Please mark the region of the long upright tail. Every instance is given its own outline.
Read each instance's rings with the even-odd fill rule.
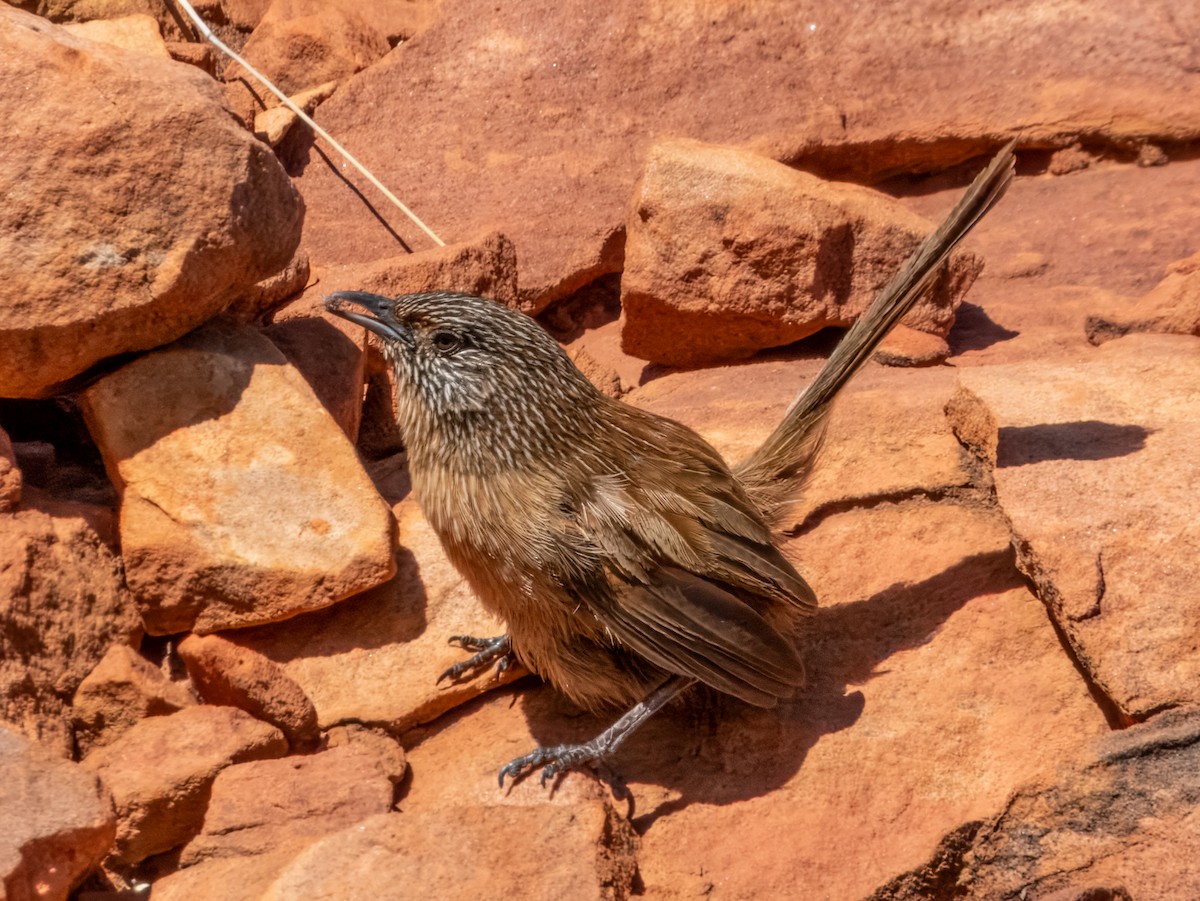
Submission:
[[[784,513],[801,488],[819,453],[829,410],[836,395],[873,354],[879,343],[920,297],[952,250],[1003,195],[1013,177],[1015,140],[1004,147],[973,183],[939,228],[926,239],[847,332],[814,381],[797,396],[774,431],[757,450],[735,467],[735,472],[769,521],[775,521]]]

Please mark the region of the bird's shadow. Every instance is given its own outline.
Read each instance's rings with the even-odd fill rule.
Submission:
[[[866,599],[819,610],[801,640],[810,683],[800,696],[773,709],[758,709],[708,690],[693,692],[651,720],[612,756],[611,767],[617,778],[669,788],[671,797],[650,809],[634,812],[634,826],[642,833],[663,816],[697,803],[722,805],[763,795],[787,783],[800,770],[811,748],[824,736],[852,727],[865,709],[866,695],[855,687],[881,674],[880,667],[893,654],[925,644],[951,616],[973,598],[1024,584],[1010,548],[965,559],[920,583],[896,583]],[[587,741],[609,724],[606,720],[574,710],[561,696],[544,687],[523,692],[519,701],[535,739],[543,746]]]

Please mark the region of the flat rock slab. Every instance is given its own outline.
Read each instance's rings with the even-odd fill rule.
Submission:
[[[488,674],[459,684],[437,683],[438,676],[448,667],[470,655],[448,644],[449,637],[460,634],[487,637],[504,634],[504,625],[486,613],[442,551],[437,538],[411,496],[397,503],[393,511],[399,526],[399,572],[390,582],[336,607],[301,617],[285,624],[230,634],[229,639],[278,663],[289,678],[299,685],[312,701],[322,730],[345,721],[379,725],[398,735],[526,672],[518,665],[498,678]]]
[[[917,246],[937,227],[888,196],[859,186],[826,181],[746,150],[672,139],[652,146],[635,192],[629,217],[621,292],[623,350],[635,356],[671,366],[693,366],[748,357],[759,350],[793,343],[830,325],[848,326],[857,319]],[[955,307],[983,268],[982,260],[970,252],[957,251],[903,321],[908,325],[944,339],[953,323]]]
[[[1086,325],[1089,339],[1096,344],[1133,332],[1157,332],[1200,336],[1200,251],[1187,259],[1176,261],[1167,267],[1168,274],[1157,286],[1127,309],[1089,315]]]
[[[1197,514],[1197,488],[1200,484],[1200,419],[1200,341],[1186,336],[1133,335],[1103,345],[1081,363],[1030,362],[961,371],[962,384],[985,406],[999,432],[995,466],[996,496],[1012,524],[1022,569],[1030,576],[1091,678],[1125,718],[1141,719],[1162,708],[1200,701],[1200,599],[1195,586],[1195,562],[1200,556],[1200,518]]]
[[[497,783],[498,768],[513,757],[532,749],[538,741],[512,695],[526,693],[517,687],[486,698],[424,731],[414,732],[415,745],[407,754],[413,777],[400,807],[414,831],[427,824],[429,835],[413,844],[425,848],[434,896],[468,900],[473,895],[498,899],[516,896],[536,898],[628,898],[636,872],[638,839],[629,820],[628,802],[616,800],[590,776],[575,772],[560,780],[552,793],[534,778],[500,789]],[[476,861],[468,873],[458,872],[468,883],[456,887],[452,860]],[[438,846],[438,836],[446,846],[455,846],[455,856],[449,858]],[[530,854],[531,848],[546,848],[547,854]],[[542,695],[548,689],[536,688],[533,694]]]
[[[113,45],[122,49],[167,59],[171,58],[157,22],[153,17],[142,12],[105,19],[95,19],[88,21],[63,23],[62,27],[73,35],[90,40]]]
[[[499,226],[517,245],[523,308],[536,311],[605,273],[621,271],[621,235],[634,185],[650,144],[667,134],[742,146],[840,178],[859,181],[898,171],[952,165],[995,148],[1005,135],[1019,133],[1032,146],[1065,146],[1082,137],[1100,144],[1190,140],[1200,134],[1200,75],[1171,15],[1131,16],[1122,2],[1074,0],[1048,14],[1039,6],[1000,9],[986,2],[951,6],[933,1],[859,8],[825,0],[799,11],[789,2],[705,5],[616,2],[603,7],[552,0],[506,4],[470,0],[443,7],[439,21],[356,76],[318,111],[318,119],[449,243]],[[304,239],[319,266],[361,262],[393,255],[403,248],[335,171],[312,152],[292,162],[308,206]],[[397,211],[384,208],[374,188],[359,184],[370,201],[413,248],[430,242]]]
[[[262,855],[299,838],[317,839],[392,808],[394,784],[377,758],[360,748],[346,745],[311,755],[247,762],[228,767],[214,781],[202,831],[184,849],[180,862],[186,867],[208,859]]]
[[[348,2],[344,0],[276,0],[263,4],[265,10],[242,50],[243,58],[289,95],[354,73],[389,52],[388,37],[399,24],[397,13],[415,5],[383,2]],[[231,63],[223,74],[224,80],[249,79],[248,73],[240,64]]]
[[[156,901],[180,901],[202,897],[218,897],[232,901],[278,901],[317,897],[331,901],[355,901],[362,898],[436,898],[448,901],[503,901],[516,897],[603,900],[628,897],[636,869],[631,853],[621,853],[617,862],[610,862],[612,809],[595,800],[589,804],[447,808],[422,817],[399,813],[380,814],[305,846],[293,842],[260,857],[211,860],[183,870],[154,885]]]
[[[458,901],[503,901],[516,897],[579,899],[585,901],[629,896],[635,870],[628,856],[614,865],[608,858],[613,842],[611,821],[617,815],[597,799],[591,803],[529,806],[483,805],[447,809],[416,817],[405,813],[380,815],[318,842],[300,854],[278,875],[269,898],[321,897],[336,901],[351,901],[364,897],[387,897],[399,885],[413,887],[415,895]],[[633,845],[632,830],[625,820],[625,844]]]
[[[281,838],[277,847],[255,857],[206,859],[155,884],[155,899],[170,901],[210,896],[245,901],[315,898],[337,899],[430,897],[454,901],[503,901],[514,898],[611,899],[629,897],[635,876],[637,839],[623,809],[586,776],[572,775],[551,795],[531,780],[504,793],[496,786],[497,755],[506,754],[511,743],[527,749],[534,741],[506,691],[482,708],[437,724],[408,755],[413,772],[396,813],[378,814],[319,839]]]
[[[1012,562],[1007,527],[995,511],[921,500],[836,513],[786,546],[822,605],[802,642],[810,683],[801,698],[774,711],[753,710],[724,700],[651,721],[613,763],[632,784],[643,834],[639,868],[650,897],[685,898],[716,890],[738,898],[788,897],[801,885],[807,898],[855,898],[926,858],[947,830],[995,810],[1013,789],[1075,757],[1108,728],[1037,600],[1024,588]],[[580,725],[565,728],[536,711],[535,732],[544,742],[576,738]]]
[[[392,297],[402,294],[439,290],[464,292],[491,298],[512,307],[519,304],[517,277],[518,271],[515,249],[511,241],[500,232],[492,232],[463,242],[410,254],[394,254],[368,263],[320,269],[318,283],[305,292],[283,316],[290,316],[294,310],[324,313],[323,298],[337,291],[356,290]]]
[[[940,497],[970,488],[976,476],[943,411],[958,387],[954,371],[947,369],[910,370],[868,365],[847,387],[832,408],[822,452],[801,497],[787,520],[796,523],[861,504],[923,496]],[[632,405],[679,420],[697,431],[733,463],[749,455],[777,425],[790,401],[815,375],[821,360],[791,359],[674,373],[649,382],[624,398]]]
[[[1064,177],[1018,175],[1005,196],[971,235],[971,243],[987,261],[983,272],[956,313],[956,325],[949,337],[955,367],[1064,358],[1086,359],[1092,352],[1084,322],[1102,312],[1112,322],[1142,321],[1147,311],[1140,298],[1153,290],[1173,262],[1195,253],[1200,226],[1200,206],[1179,202],[1180,197],[1200,196],[1200,160],[1172,160],[1170,165],[1146,168],[1097,159],[1086,169]],[[906,205],[932,221],[939,221],[952,208],[962,184],[945,175],[923,183],[903,199]]]
[[[1098,757],[1078,769],[1065,769],[1056,778],[1024,786],[1009,799],[1002,812],[986,820],[968,823],[948,836],[927,865],[897,878],[871,896],[872,901],[922,901],[945,898],[979,901],[1000,898],[1021,898],[1030,901],[1097,901],[1147,898],[1165,901],[1190,901],[1200,895],[1200,869],[1194,855],[1200,840],[1200,818],[1196,813],[1196,799],[1200,794],[1200,710],[1192,708],[1163,714],[1100,742]]]
[[[85,416],[110,472],[121,491],[121,538],[127,581],[137,596],[148,632],[213,631],[280,620],[330,604],[384,582],[395,572],[392,517],[358,460],[353,447],[298,372],[269,340],[253,328],[216,320],[170,346],[140,358],[97,383],[84,396]]]
[[[994,812],[1012,790],[1082,754],[1108,728],[1037,600],[1025,589],[1012,561],[1008,530],[996,511],[916,500],[833,513],[787,547],[820,596],[822,607],[802,642],[811,683],[800,700],[765,711],[706,695],[691,697],[648,721],[608,763],[633,791],[634,825],[641,837],[636,863],[648,898],[684,899],[719,893],[735,898],[791,897],[803,885],[805,897],[855,898],[927,858],[946,831]],[[610,721],[580,713],[546,686],[486,698],[411,736],[411,785],[402,805],[405,815],[421,815],[470,802],[482,806],[547,795],[534,776],[502,795],[495,786],[499,767],[536,746],[591,739]],[[575,791],[587,777],[572,773],[556,791]],[[842,866],[848,848],[854,849],[853,866]]]
[[[109,745],[96,749],[82,761],[112,791],[118,822],[114,856],[123,863],[131,864],[181,845],[201,830],[213,781],[222,770],[236,763],[284,756],[288,742],[278,730],[233,707],[196,706],[172,714],[142,720]]]
[[[7,900],[36,899],[43,901],[66,901],[69,893],[107,854],[115,837],[116,825],[111,798],[93,772],[68,761],[53,757],[47,751],[0,724],[0,848],[0,891]]]
[[[286,266],[299,241],[303,204],[271,150],[243,131],[222,104],[218,85],[192,67],[82,39],[42,19],[6,6],[0,7],[0,81],[23,102],[14,105],[0,171],[0,279],[10,300],[0,307],[0,396],[37,397],[107,356],[151,348],[177,338],[224,309],[240,292]]]

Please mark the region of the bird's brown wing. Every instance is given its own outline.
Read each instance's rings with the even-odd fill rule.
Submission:
[[[696,679],[757,706],[768,707],[789,696],[803,683],[804,670],[794,646],[745,603],[719,585],[685,570],[664,566],[652,571],[648,583],[618,575],[611,577],[607,586],[588,593],[589,606],[619,642],[667,671]]]
[[[792,643],[768,623],[761,613],[772,603],[791,604],[802,610],[815,609],[814,593],[772,542],[770,533],[718,454],[701,439],[677,423],[656,419],[654,426],[672,433],[625,456],[626,469],[573,482],[590,486],[566,504],[574,512],[563,525],[579,552],[573,573],[563,573],[564,587],[587,606],[618,642],[670,672],[692,677],[753,704],[769,707],[804,683],[803,666]],[[670,457],[655,448],[670,448]]]

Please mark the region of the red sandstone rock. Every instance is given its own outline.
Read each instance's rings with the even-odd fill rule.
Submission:
[[[153,884],[157,901],[217,897],[234,901],[252,901],[273,896],[270,886],[283,868],[321,836],[337,829],[339,822],[391,807],[392,789],[380,780],[381,773],[393,785],[400,781],[406,769],[403,751],[394,740],[354,725],[335,727],[329,734],[330,751],[308,758],[284,758],[267,767],[254,764],[229,768],[218,780],[203,833],[184,850],[187,859],[203,851],[203,859]]]
[[[116,832],[111,798],[94,774],[73,763],[59,759],[0,724],[0,848],[0,892],[10,901],[66,901],[70,891],[92,870],[97,867],[111,847]]]
[[[663,364],[689,366],[746,357],[764,348],[792,343],[830,325],[851,325],[919,243],[936,227],[884,195],[861,187],[827,182],[749,152],[690,141],[669,141],[651,148],[630,209],[621,297],[624,320],[621,343],[625,352]],[[907,324],[944,337],[953,323],[953,311],[983,265],[972,253],[956,252],[930,292],[904,319]]]
[[[313,840],[302,838],[286,839],[265,854],[244,857],[214,858],[170,874],[154,883],[153,890],[155,901],[192,901],[196,899],[219,898],[223,901],[263,901],[273,898],[282,900],[274,890],[274,883],[277,876],[295,857],[312,844]]]
[[[1008,897],[1044,901],[1125,901],[1144,898],[1189,901],[1200,893],[1200,877],[1195,864],[1195,849],[1200,841],[1194,798],[1200,787],[1200,718],[1193,709],[1164,712],[1143,725],[1115,734],[1100,744],[1098,756],[1081,767],[1023,787],[1008,800],[1001,812],[981,822],[970,822],[946,837],[929,863],[888,883],[871,895],[872,901],[921,901],[931,898],[960,898],[970,901]]]
[[[173,60],[195,67],[211,77],[215,76],[217,65],[217,52],[212,45],[205,43],[195,43],[188,41],[171,41],[165,43],[167,51]]]
[[[38,14],[58,23],[105,21],[119,20],[136,15],[147,15],[157,20],[159,27],[164,35],[177,38],[182,36],[174,12],[154,0],[25,0],[20,6],[34,9]],[[211,22],[216,20],[214,13],[219,13],[221,7],[213,0],[200,0],[192,5]]]
[[[359,747],[343,746],[312,755],[242,763],[223,770],[214,781],[202,831],[183,850],[180,863],[186,867],[214,858],[246,857],[268,853],[286,842],[304,838],[314,840],[391,809],[393,800],[393,782],[374,756]]]
[[[363,458],[389,468],[398,460],[401,468],[406,469],[405,447],[396,416],[395,395],[389,366],[383,358],[377,342],[370,342],[364,329],[359,337],[365,344],[365,385],[360,426],[356,445]],[[381,492],[390,502],[400,497],[388,495],[381,487]],[[406,484],[403,494],[409,490]],[[348,325],[353,323],[340,320]]]
[[[278,146],[290,131],[293,125],[299,121],[299,115],[290,108],[281,103],[259,112],[254,118],[254,131],[257,137],[273,147]],[[340,84],[336,79],[301,92],[289,98],[292,103],[311,117],[316,107],[334,93]]]
[[[219,89],[203,74],[168,60],[127,52],[71,36],[65,30],[7,6],[0,6],[0,79],[24,99],[14,106],[0,176],[0,279],[15,302],[0,307],[0,395],[32,397],[53,393],[55,384],[77,374],[105,356],[153,347],[176,338],[222,310],[241,291],[285,266],[298,242],[303,203],[269,150],[239,128],[221,104]]]
[[[237,643],[275,660],[313,701],[321,728],[349,721],[383,726],[396,734],[429,721],[489,690],[519,677],[525,670],[516,666],[498,680],[490,674],[456,685],[435,681],[445,668],[469,655],[447,644],[451,635],[464,634],[485,637],[504,633],[502,624],[486,613],[442,552],[440,544],[411,495],[393,508],[399,527],[399,572],[390,582],[334,608],[292,620],[285,626],[269,626],[237,634]]]
[[[233,707],[196,706],[168,715],[141,720],[113,743],[93,751],[82,764],[97,774],[113,795],[118,819],[114,858],[129,865],[182,844],[199,831],[203,820],[212,783],[222,770],[236,763],[279,757],[287,753],[287,742],[278,730]]]
[[[929,366],[943,363],[950,353],[950,348],[944,337],[910,328],[899,324],[890,332],[877,349],[874,358],[885,365],[894,366]]]
[[[237,707],[281,730],[293,749],[313,746],[318,737],[316,712],[311,701],[300,687],[284,673],[281,667],[259,654],[221,635],[190,635],[180,642],[178,651],[199,694],[206,703]]]
[[[938,497],[970,487],[974,476],[942,410],[955,394],[956,378],[950,370],[906,371],[868,365],[849,385],[831,412],[821,456],[798,502],[785,522],[798,523],[855,505],[902,501],[917,497]],[[756,363],[668,374],[632,391],[625,399],[632,405],[682,421],[699,432],[730,461],[740,460],[757,448],[780,420],[789,402],[815,375],[821,360],[807,359]]]
[[[240,322],[253,323],[261,321],[275,309],[302,292],[308,283],[311,276],[310,261],[307,253],[301,248],[282,271],[248,288],[228,307],[225,313]]]
[[[161,58],[171,58],[156,21],[152,16],[144,14],[134,14],[112,19],[98,19],[85,22],[65,24],[63,28],[75,36],[115,46],[121,49]]]
[[[655,719],[614,758],[613,766],[630,782],[641,820],[652,824],[643,837],[638,867],[649,897],[702,894],[710,884],[735,897],[785,897],[800,884],[808,897],[859,898],[892,875],[924,861],[945,831],[997,809],[1013,789],[1076,758],[1107,726],[1034,597],[1024,588],[1012,565],[1007,527],[996,513],[952,504],[912,501],[832,514],[787,544],[787,552],[816,591],[822,607],[801,639],[810,684],[796,701],[765,712],[728,701],[700,703]],[[534,705],[532,697],[525,710],[539,739],[552,742],[589,737],[604,722],[590,719],[563,724],[562,711]],[[852,866],[841,866],[848,848],[854,850]]]
[[[458,291],[488,297],[512,307],[518,306],[517,261],[512,242],[500,232],[492,232],[471,240],[413,254],[393,255],[367,264],[321,269],[318,280],[295,305],[283,312],[283,317],[322,310],[325,296],[341,290],[359,290],[387,296],[438,290]]]
[[[1106,314],[1094,314],[1089,316],[1085,326],[1090,341],[1095,345],[1132,332],[1157,332],[1200,336],[1200,252],[1188,258],[1172,263],[1168,268],[1168,275],[1152,290],[1129,307]]]
[[[342,79],[364,68],[388,52],[387,33],[378,26],[371,15],[370,5],[352,0],[272,0],[241,52],[246,61],[288,95],[334,80]],[[233,63],[225,70],[224,79],[231,80],[249,76],[240,65]]]
[[[1181,160],[1158,170],[1108,163],[1063,179],[1018,177],[1003,199],[972,234],[971,241],[988,262],[959,311],[949,339],[953,353],[950,363],[960,367],[1022,361],[1081,360],[1093,355],[1084,326],[1088,317],[1101,313],[1111,319],[1127,314],[1138,298],[1153,290],[1166,266],[1195,252],[1200,226],[1200,205],[1180,204],[1179,197],[1200,195],[1200,165]],[[918,193],[904,198],[905,204],[930,220],[938,221],[950,210],[965,178],[932,178]]]
[[[362,348],[362,336],[357,334],[355,342],[326,318],[298,317],[287,318],[264,329],[263,334],[270,339],[304,378],[325,408],[352,442],[357,439],[362,413],[365,372],[365,355]]]
[[[536,804],[525,806],[500,804],[441,808],[422,815],[382,814],[321,840],[297,856],[276,878],[273,897],[323,897],[335,901],[384,896],[396,886],[421,887],[415,893],[446,899],[510,898],[517,896],[543,898],[602,899],[629,897],[634,883],[636,837],[627,821],[601,800]],[[531,848],[541,849],[541,854],[529,854]]]
[[[139,721],[150,716],[164,716],[197,703],[184,683],[171,681],[156,667],[127,645],[114,645],[80,684],[72,700],[72,718],[76,743],[80,756],[86,755],[93,749],[112,742]]]
[[[244,32],[252,31],[260,22],[271,4],[271,0],[221,0],[221,9],[226,20],[237,29]]]
[[[433,26],[356,77],[320,110],[317,118],[448,242],[499,226],[515,241],[521,268],[522,309],[535,311],[622,265],[622,222],[632,188],[651,142],[668,135],[743,146],[836,178],[863,181],[902,171],[929,171],[985,154],[1010,134],[1020,134],[1026,147],[1063,147],[1082,139],[1105,146],[1164,139],[1185,142],[1200,134],[1200,78],[1169,17],[1129,15],[1127,5],[1110,0],[1088,4],[1086,13],[1047,17],[1034,7],[999,9],[985,2],[952,6],[927,0],[901,5],[859,7],[823,0],[800,11],[785,1],[705,7],[610,2],[599,17],[592,5],[543,0],[506,5],[469,0],[447,6]],[[395,253],[394,239],[336,173],[313,154],[298,181],[308,202],[304,239],[319,267],[368,261]],[[430,243],[397,212],[384,210],[386,221],[417,249]],[[375,190],[350,176],[379,209]]]
[[[355,723],[347,723],[330,728],[325,735],[326,747],[331,749],[348,747],[369,756],[394,785],[399,786],[409,770],[404,750],[397,740],[378,729],[374,729]]]
[[[7,433],[0,427],[0,513],[9,512],[19,504],[21,498],[22,484],[22,474],[17,464],[13,446]]]
[[[504,794],[495,787],[496,718],[512,721],[525,744],[533,741],[509,699],[503,696],[482,710],[432,731],[414,751],[414,775],[398,813],[379,814],[306,846],[304,838],[279,839],[279,850],[237,861],[213,859],[185,869],[154,885],[156,900],[207,897],[254,899],[305,897],[354,898],[414,894],[447,899],[514,898],[628,898],[636,871],[637,839],[622,809],[585,776],[571,775],[551,795],[531,780]],[[301,834],[309,821],[302,821],[296,831]]]
[[[75,690],[112,645],[136,643],[140,630],[136,608],[121,576],[121,564],[108,542],[114,530],[109,510],[83,505],[50,502],[39,495],[38,507],[0,515],[0,718],[31,738],[40,739],[66,757],[73,752],[68,702]]]
[[[586,347],[581,346],[568,351],[573,363],[599,390],[608,396],[615,398],[620,398],[624,392],[620,377],[616,370],[600,362]]]
[[[1200,484],[1200,426],[1194,413],[1200,400],[1200,345],[1193,337],[1132,335],[1094,350],[1086,362],[1031,362],[962,371],[962,384],[985,406],[999,428],[994,475],[998,501],[1011,522],[1022,569],[1031,577],[1085,670],[1125,718],[1139,719],[1164,708],[1200,701],[1200,654],[1194,637],[1200,633],[1200,600],[1194,586],[1194,560],[1200,556],[1200,523],[1195,515],[1195,486]]]
[[[625,353],[621,348],[621,321],[616,319],[586,330],[576,339],[572,340],[568,337],[559,338],[565,342],[569,354],[574,355],[583,352],[595,359],[603,370],[615,372],[618,378],[622,397],[657,374],[657,367]],[[545,315],[550,316],[555,308]],[[541,317],[539,321],[544,321],[545,317]]]
[[[217,321],[170,346],[133,362],[91,387],[84,397],[85,416],[122,495],[121,538],[128,582],[138,596],[147,630],[158,635],[188,630],[205,632],[275,621],[326,606],[387,580],[395,572],[392,519],[345,437],[302,378],[271,343],[253,328]]]

